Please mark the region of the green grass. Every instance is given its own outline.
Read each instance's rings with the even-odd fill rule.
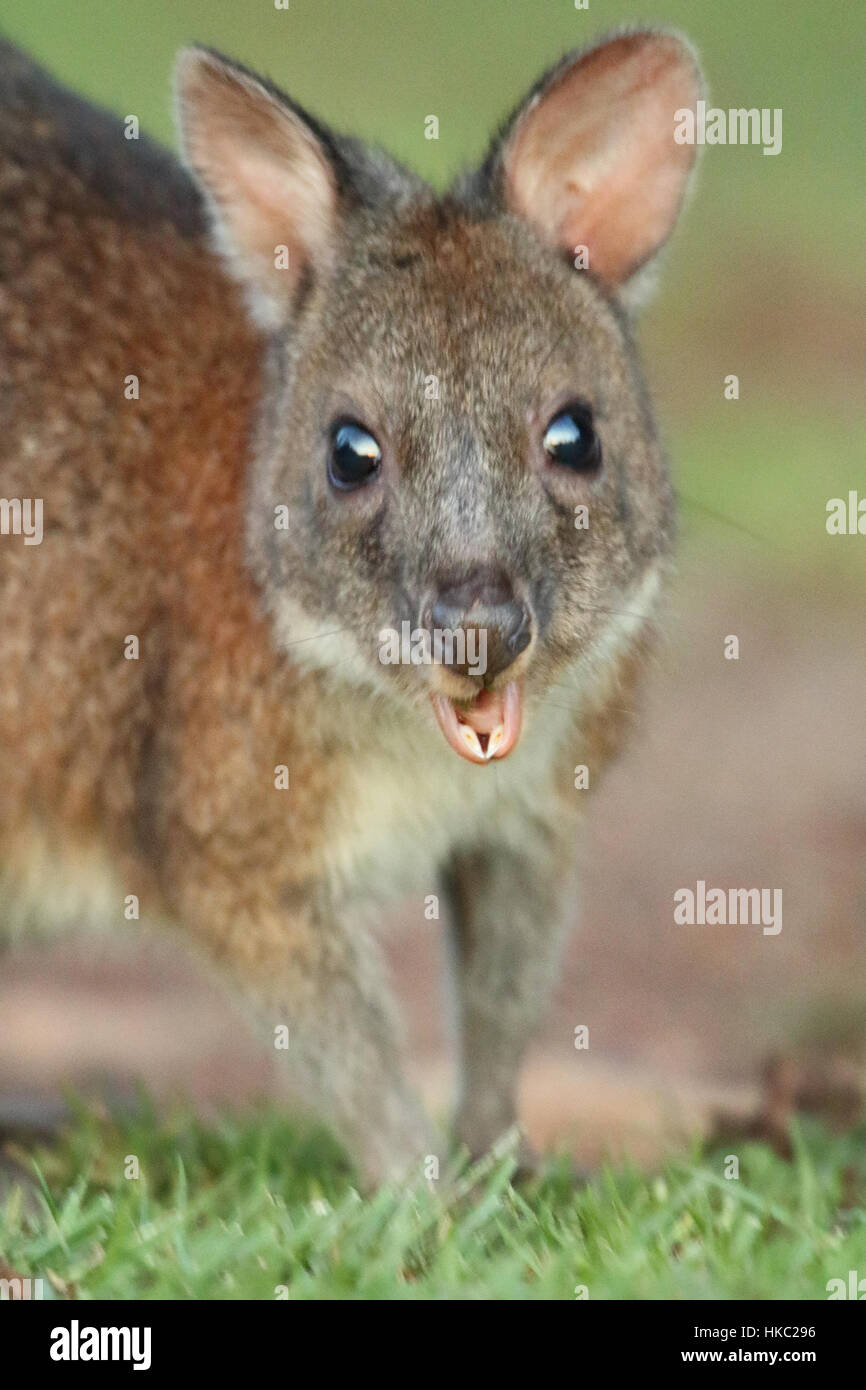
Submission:
[[[501,1156],[456,1177],[361,1198],[341,1155],[325,1135],[301,1132],[270,1111],[208,1129],[184,1115],[159,1120],[145,1108],[137,1117],[107,1121],[82,1112],[57,1145],[22,1157],[39,1184],[35,1190],[14,1187],[0,1211],[0,1253],[17,1274],[49,1280],[56,1295],[80,1298],[274,1299],[281,1284],[293,1299],[574,1299],[576,1286],[585,1286],[590,1299],[778,1298],[825,1299],[827,1280],[866,1268],[866,1135],[833,1136],[812,1124],[796,1129],[794,1161],[782,1162],[761,1144],[738,1146],[740,1180],[725,1179],[725,1151],[685,1154],[651,1176],[627,1167],[605,1168],[585,1187],[575,1187],[563,1164],[554,1163],[529,1186],[511,1186],[512,1160]],[[124,1178],[126,1156],[140,1160],[139,1180]]]

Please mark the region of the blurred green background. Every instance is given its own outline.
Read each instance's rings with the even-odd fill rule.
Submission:
[[[175,52],[185,41],[203,40],[265,73],[330,123],[381,143],[439,185],[483,153],[490,131],[540,71],[567,50],[625,23],[676,25],[690,36],[702,55],[712,101],[721,106],[783,108],[783,149],[775,158],[755,147],[717,146],[705,151],[695,197],[668,257],[664,284],[641,327],[642,343],[684,502],[684,537],[725,539],[725,528],[708,511],[726,516],[761,541],[729,527],[730,563],[746,562],[845,583],[864,569],[865,542],[825,535],[826,501],[859,486],[864,495],[862,376],[866,288],[863,242],[862,76],[866,13],[860,4],[817,5],[813,0],[632,0],[629,4],[591,0],[589,10],[576,9],[571,0],[291,0],[284,11],[263,0],[4,0],[3,28],[68,83],[122,114],[135,113],[152,136],[173,142],[169,77]],[[730,372],[740,376],[740,401],[725,402],[722,379]],[[439,142],[424,139],[424,117],[432,112],[441,121]]]

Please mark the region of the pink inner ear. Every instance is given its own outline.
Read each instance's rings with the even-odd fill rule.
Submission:
[[[519,120],[504,157],[506,199],[511,209],[534,222],[549,239],[572,252],[578,244],[589,247],[589,268],[611,284],[620,284],[660,247],[674,225],[694,158],[695,147],[674,142],[675,111],[696,104],[700,84],[694,61],[685,46],[671,36],[633,35],[617,39],[576,61]]]
[[[192,52],[180,71],[181,114],[186,156],[211,198],[221,246],[236,277],[247,286],[258,320],[270,328],[282,321],[302,272],[311,264],[323,265],[330,257],[337,196],[333,177],[320,146],[303,121],[256,82],[211,56]]]
[[[293,290],[305,266],[327,247],[333,203],[333,186],[322,163],[314,158],[303,162],[282,157],[277,159],[256,150],[228,146],[222,176],[230,192],[225,196],[225,217],[239,254],[260,265],[260,274],[270,279],[271,275],[282,277]],[[288,247],[288,268],[277,270],[274,264],[276,246]],[[274,292],[279,294],[279,285],[274,280]]]

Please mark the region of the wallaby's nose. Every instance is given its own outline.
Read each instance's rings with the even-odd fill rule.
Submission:
[[[432,632],[435,657],[457,674],[495,676],[506,669],[529,644],[532,635],[530,614],[525,604],[516,597],[512,584],[503,572],[485,567],[476,569],[456,580],[450,577],[435,590],[431,601],[425,607],[421,622]],[[437,634],[463,634],[462,639],[451,642]]]

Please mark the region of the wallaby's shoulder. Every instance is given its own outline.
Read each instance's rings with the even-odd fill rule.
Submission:
[[[14,45],[0,40],[0,173],[5,199],[36,184],[51,188],[54,208],[61,199],[86,198],[116,218],[142,225],[155,221],[168,221],[182,236],[197,237],[203,232],[204,221],[200,194],[175,156],[143,135],[133,141],[125,138],[124,124],[116,115],[83,99],[54,80],[40,65]]]
[[[25,434],[31,441],[54,420],[52,449],[42,436],[34,455],[47,471],[53,450],[62,450],[67,462],[80,447],[78,469],[101,475],[111,457],[138,466],[145,451],[177,457],[158,433],[179,416],[192,421],[192,402],[198,407],[191,439],[205,438],[207,419],[218,418],[211,428],[225,428],[225,417],[233,408],[246,418],[258,354],[258,340],[243,316],[237,294],[206,247],[203,197],[178,160],[147,138],[125,139],[125,121],[66,90],[20,49],[0,41],[0,280],[3,284],[0,362],[16,388],[2,398],[0,453],[9,469],[23,467]],[[117,399],[128,373],[147,380],[134,428]],[[220,375],[222,414],[195,384],[203,371]]]

